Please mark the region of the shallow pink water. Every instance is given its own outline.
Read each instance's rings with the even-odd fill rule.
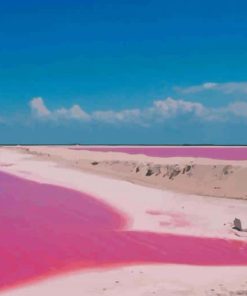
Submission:
[[[99,151],[104,152],[122,152],[130,154],[143,154],[148,156],[159,157],[196,157],[217,159],[234,160],[247,160],[247,147],[153,147],[148,147],[82,147],[76,148],[78,147],[72,147],[68,149],[77,150]]]
[[[90,268],[120,264],[147,263],[171,263],[201,265],[247,265],[247,244],[242,242],[218,239],[210,239],[144,232],[122,230],[126,221],[123,216],[105,204],[86,194],[56,186],[42,184],[30,181],[0,172],[0,290],[12,286],[67,271],[86,268]]]

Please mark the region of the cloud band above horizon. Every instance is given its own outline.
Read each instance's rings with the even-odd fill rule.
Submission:
[[[77,120],[83,122],[88,122],[95,121],[109,123],[132,123],[144,126],[148,126],[154,122],[160,122],[181,116],[185,116],[188,115],[193,118],[205,121],[227,121],[234,117],[235,118],[247,118],[247,103],[242,101],[231,103],[227,105],[215,108],[207,107],[201,103],[180,99],[174,99],[170,97],[163,100],[157,100],[153,101],[151,106],[146,108],[125,109],[116,111],[117,110],[96,110],[92,112],[86,112],[83,108],[76,104],[68,108],[61,107],[51,111],[46,105],[44,101],[40,96],[32,99],[29,103],[32,115],[35,119],[56,121],[65,120]]]

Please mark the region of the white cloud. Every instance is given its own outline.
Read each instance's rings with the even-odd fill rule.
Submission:
[[[240,93],[247,94],[247,82],[233,82],[219,83],[211,82],[208,82],[198,85],[191,86],[183,88],[178,87],[174,89],[178,91],[185,94],[198,93],[200,92],[213,90],[221,92],[227,94]]]
[[[231,82],[227,83],[219,85],[218,89],[223,92],[227,94],[234,93],[242,93],[247,94],[247,82]]]
[[[30,106],[33,113],[35,115],[39,117],[46,117],[51,115],[51,113],[47,107],[46,106],[42,98],[40,97],[36,97],[38,98],[33,98],[30,102]]]
[[[93,112],[91,116],[93,120],[108,122],[110,123],[115,122],[128,122],[135,123],[143,125],[148,125],[153,122],[162,121],[182,115],[190,114],[199,118],[205,117],[208,112],[207,108],[200,103],[187,101],[183,100],[176,100],[170,97],[166,98],[168,99],[154,101],[151,107],[140,109],[129,109],[118,111],[108,110],[110,111],[97,111]]]
[[[207,82],[202,85],[204,89],[213,89],[217,87],[218,85],[218,83],[211,82]]]
[[[90,114],[86,112],[78,105],[74,105],[70,108],[64,108],[64,107],[53,110],[49,110],[46,106],[42,98],[38,97],[40,98],[35,98],[30,101],[30,105],[32,113],[35,117],[39,118],[52,120],[67,119],[73,119],[77,120],[86,121],[92,120],[106,122],[110,123],[119,122],[134,122],[139,120],[141,114],[141,110],[137,109],[127,109],[118,111],[110,110],[103,111],[99,110],[94,111]]]
[[[31,100],[30,103],[31,110],[34,116],[40,118],[53,120],[66,119],[74,119],[81,120],[85,121],[90,120],[90,116],[83,110],[78,105],[74,105],[70,108],[69,109],[63,108],[64,107],[52,111],[47,108],[42,98],[38,97]]]
[[[105,111],[96,111],[92,113],[92,118],[98,121],[111,122],[138,122],[141,116],[141,110],[139,109],[125,109],[127,110],[115,111],[111,110]]]
[[[54,111],[53,114],[55,118],[59,118],[60,117],[70,119],[74,119],[86,121],[90,120],[90,115],[85,112],[81,107],[77,105],[73,105],[72,107],[68,109],[64,108],[61,108]]]
[[[238,117],[243,117],[247,118],[247,103],[245,102],[234,102],[236,103],[232,103],[228,105],[227,110],[230,113]]]
[[[80,108],[80,106],[76,105],[75,105],[71,107],[69,111],[72,118],[79,119],[89,120],[90,118],[90,117],[85,111]]]
[[[230,120],[233,118],[245,118],[247,121],[247,103],[243,102],[237,102],[227,105],[215,108],[211,108],[197,102],[179,99],[179,100],[169,97],[163,100],[155,100],[150,107],[137,109],[125,109],[117,111],[113,110],[98,110],[88,113],[82,109],[79,105],[74,105],[70,108],[61,108],[53,110],[49,110],[46,106],[42,98],[34,98],[30,103],[32,114],[39,119],[54,120],[58,121],[63,120],[77,120],[82,122],[91,121],[102,122],[110,124],[119,123],[139,124],[137,125],[147,126],[155,122],[159,122],[168,120],[172,118],[178,118],[185,115],[190,115],[191,118],[196,118],[203,121],[223,121]]]
[[[190,113],[197,115],[195,116],[201,116],[205,111],[205,107],[200,103],[181,100],[176,100],[170,97],[166,98],[168,99],[162,100],[154,101],[153,106],[154,106],[153,110],[158,114],[160,113],[162,115],[166,118],[167,117],[178,116],[176,115]]]

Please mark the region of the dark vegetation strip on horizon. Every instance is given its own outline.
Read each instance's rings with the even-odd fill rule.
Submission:
[[[25,143],[21,144],[15,143],[17,144],[0,143],[0,146],[74,146],[78,145],[83,146],[129,146],[141,146],[156,147],[161,146],[165,147],[176,146],[181,147],[186,146],[205,147],[203,146],[222,147],[247,147],[247,144],[206,144],[208,143],[200,144],[142,144],[115,144],[111,144],[113,143],[105,144],[98,143],[96,144],[74,143],[52,144],[48,144],[44,143],[40,144],[35,144]]]

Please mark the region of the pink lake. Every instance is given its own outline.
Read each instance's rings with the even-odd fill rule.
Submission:
[[[110,267],[114,265],[141,264],[158,263],[163,264],[170,263],[200,265],[206,266],[211,265],[247,265],[247,244],[243,242],[219,239],[209,239],[148,232],[130,231],[123,230],[127,219],[114,209],[93,197],[79,192],[61,187],[33,182],[0,172],[0,290],[5,289],[61,273],[88,268]]]
[[[247,160],[247,147],[202,147],[185,147],[181,146],[173,147],[166,147],[168,146],[160,147],[149,146],[141,147],[143,146],[137,147],[114,147],[107,146],[103,147],[72,147],[68,149],[77,150],[99,151],[102,152],[122,152],[130,154],[143,154],[148,156],[157,157],[196,157],[216,159],[229,160]]]

